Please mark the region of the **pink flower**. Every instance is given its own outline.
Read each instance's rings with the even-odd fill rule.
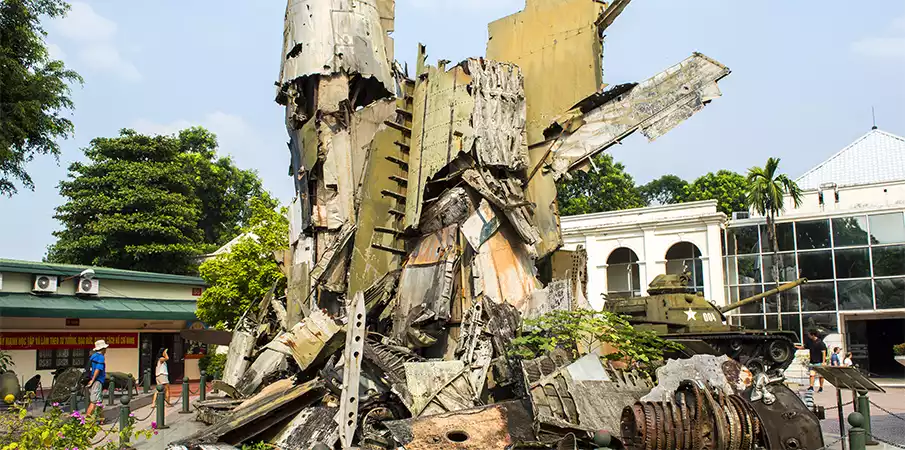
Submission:
[[[53,402],[52,406],[55,407],[59,407],[59,403],[57,402]]]
[[[102,401],[98,401],[97,403],[96,401],[96,406],[103,406],[103,402]]]
[[[71,413],[71,417],[76,418],[80,418],[80,414],[79,411],[75,411]]]
[[[153,429],[157,429],[157,423],[156,421],[152,421],[151,424],[151,428]]]
[[[153,433],[154,435],[158,435],[158,431],[155,430]]]

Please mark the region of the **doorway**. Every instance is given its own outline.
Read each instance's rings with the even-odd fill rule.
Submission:
[[[185,346],[183,338],[177,333],[142,333],[140,336],[140,358],[139,365],[140,373],[144,374],[146,369],[151,369],[151,374],[152,384],[156,384],[154,374],[159,353],[164,348],[168,348],[168,354],[170,358],[168,362],[169,380],[171,384],[175,384],[180,383],[184,375],[184,360]]]
[[[887,378],[905,378],[905,368],[894,360],[893,349],[894,345],[905,342],[905,318],[896,318],[894,319],[857,320],[847,322],[849,349],[853,354],[853,361],[862,368],[870,372],[871,376]]]

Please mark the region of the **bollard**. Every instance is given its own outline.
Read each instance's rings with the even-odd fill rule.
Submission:
[[[861,428],[864,424],[864,416],[860,413],[854,412],[848,415],[848,421],[851,427],[849,431],[849,450],[866,450],[866,441],[865,430]]]
[[[111,407],[115,405],[115,384],[112,379],[109,384],[108,391],[108,406],[112,406]]]
[[[70,412],[74,412],[78,410],[77,399],[77,388],[73,388],[73,389],[70,396],[69,402],[70,408]]]
[[[150,389],[151,382],[150,373],[150,369],[146,369],[143,378],[143,387],[142,385],[143,394],[149,394],[151,387]]]
[[[190,393],[189,378],[185,376],[183,377],[182,392],[181,394],[182,398],[182,409],[179,414],[189,414],[189,395]]]
[[[160,384],[156,385],[157,395],[156,409],[157,419],[157,429],[166,429],[169,427],[165,425],[165,409],[166,405],[165,400],[164,385]]]
[[[200,372],[199,391],[199,401],[205,401],[206,397],[206,374],[205,370]]]
[[[880,444],[872,438],[871,427],[870,402],[867,391],[860,391],[856,402],[857,410],[864,418],[864,424],[863,428],[865,432],[866,439],[866,445],[872,446]]]
[[[121,406],[120,407],[119,430],[120,438],[120,448],[124,449],[129,447],[130,436],[122,431],[126,430],[130,425],[129,421],[130,417],[130,401],[129,396],[122,396],[120,399]]]

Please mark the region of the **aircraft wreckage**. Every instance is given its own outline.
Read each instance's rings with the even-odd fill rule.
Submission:
[[[602,35],[630,1],[528,0],[524,10],[490,23],[486,57],[429,65],[422,45],[412,74],[393,59],[394,0],[288,0],[276,101],[284,107],[296,196],[290,207],[290,249],[276,255],[288,279],[288,289],[265,297],[234,331],[224,375],[215,385],[227,396],[194,403],[199,419],[211,425],[171,448],[223,448],[264,440],[281,449],[341,448],[474,449],[545,448],[814,449],[824,445],[817,422],[774,373],[754,375],[729,358],[704,355],[667,362],[655,386],[648,375],[616,368],[594,353],[575,359],[560,350],[530,361],[510,358],[506,352],[523,319],[559,309],[589,308],[585,293],[586,257],[583,251],[563,251],[554,183],[576,170],[589,170],[592,158],[637,130],[653,141],[721,95],[717,83],[731,72],[726,66],[698,52],[644,81],[608,86],[602,83]],[[783,413],[800,410],[801,427],[789,438]]]

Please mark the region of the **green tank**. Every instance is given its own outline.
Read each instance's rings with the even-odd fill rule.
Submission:
[[[629,322],[639,329],[645,329],[653,331],[663,338],[683,344],[684,349],[678,354],[665,355],[669,357],[686,357],[696,354],[726,355],[745,365],[754,372],[785,370],[794,361],[795,343],[799,341],[797,334],[790,331],[747,330],[741,327],[728,324],[724,313],[795,287],[807,281],[803,278],[722,308],[717,307],[702,296],[688,289],[688,275],[659,275],[649,284],[649,296],[608,300],[606,309],[629,317]]]

